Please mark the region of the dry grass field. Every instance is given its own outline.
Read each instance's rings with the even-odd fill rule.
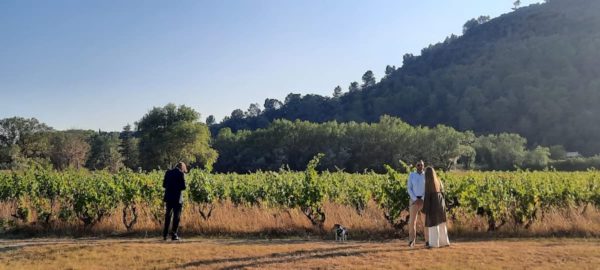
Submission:
[[[210,220],[204,221],[199,216],[195,205],[186,207],[183,214],[181,232],[184,242],[164,242],[159,239],[161,225],[152,221],[147,212],[142,214],[133,232],[125,232],[118,211],[87,232],[78,222],[56,223],[50,228],[24,224],[17,230],[0,234],[0,264],[0,269],[285,269],[483,269],[600,269],[600,210],[594,207],[547,210],[543,218],[537,221],[528,229],[506,225],[494,233],[486,231],[487,220],[472,214],[458,213],[456,221],[449,223],[452,247],[439,249],[425,249],[422,242],[414,249],[407,248],[405,239],[407,233],[395,231],[385,220],[380,209],[372,201],[361,215],[350,207],[329,203],[325,203],[325,211],[329,213],[324,226],[327,231],[335,223],[341,223],[350,228],[350,241],[336,244],[329,233],[315,229],[298,209],[275,209],[259,206],[250,207],[235,206],[230,203],[219,204]],[[4,204],[0,209],[0,213],[9,216],[9,208]]]
[[[129,238],[125,239],[44,239],[22,240],[0,240],[0,269],[408,269],[580,269],[598,269],[600,265],[600,238],[543,238],[487,240],[458,240],[453,242],[451,247],[436,249],[426,249],[421,245],[412,249],[407,247],[404,240],[363,242],[359,241],[349,241],[345,243],[337,243],[333,241],[292,239],[284,240],[246,240],[191,238],[178,242],[164,242],[158,239]]]
[[[214,237],[257,238],[273,237],[277,238],[319,236],[326,239],[333,237],[315,229],[299,209],[279,209],[262,206],[236,206],[229,202],[217,203],[210,219],[204,221],[198,213],[197,205],[185,205],[180,229],[184,235],[193,235]],[[487,230],[487,219],[477,215],[461,212],[456,213],[456,220],[449,220],[449,233],[455,237],[469,238],[474,237],[571,237],[600,237],[600,209],[590,205],[568,209],[546,209],[542,218],[538,219],[528,229],[508,224],[491,234]],[[84,230],[81,222],[75,218],[68,223],[56,221],[48,228],[34,224],[20,224],[18,230],[7,232],[1,237],[18,238],[45,237],[95,237],[127,235],[141,237],[151,237],[160,235],[162,228],[162,218],[158,222],[153,220],[147,211],[141,211],[139,220],[131,232],[127,232],[122,222],[121,210],[117,209],[90,230]],[[353,207],[328,202],[323,207],[327,216],[324,226],[327,233],[336,222],[350,229],[353,240],[386,240],[407,237],[407,231],[398,231],[391,227],[383,216],[383,212],[372,200],[363,212],[359,214]],[[9,204],[0,204],[0,217],[10,218],[12,209]],[[409,214],[405,211],[402,218]],[[417,225],[422,229],[422,222]]]

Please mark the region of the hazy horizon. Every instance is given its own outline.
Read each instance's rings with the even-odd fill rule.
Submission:
[[[238,108],[245,110],[251,102],[262,105],[266,97],[283,100],[288,93],[331,95],[335,86],[340,85],[345,93],[351,81],[359,81],[365,71],[372,70],[379,81],[387,65],[401,66],[403,55],[407,53],[419,54],[422,48],[441,41],[448,35],[461,34],[463,22],[481,15],[498,16],[511,10],[513,1],[488,1],[464,0],[443,3],[431,0],[417,2],[399,1],[322,1],[302,2],[262,0],[258,1],[182,1],[178,2],[102,1],[81,3],[77,1],[0,1],[0,58],[0,91],[3,95],[0,105],[0,119],[14,116],[33,117],[57,129],[84,129],[118,131],[128,123],[132,125],[153,107],[173,103],[192,107],[202,115],[202,120],[212,113],[218,121]],[[523,1],[523,6],[541,1]]]

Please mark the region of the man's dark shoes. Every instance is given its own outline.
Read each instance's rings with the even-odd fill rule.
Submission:
[[[173,241],[177,241],[181,240],[177,234],[173,234],[171,238]]]

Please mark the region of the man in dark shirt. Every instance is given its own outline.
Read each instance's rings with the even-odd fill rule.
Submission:
[[[166,172],[163,181],[163,187],[165,191],[163,200],[166,204],[166,208],[165,221],[163,233],[163,239],[167,241],[167,237],[171,221],[173,217],[173,224],[171,232],[172,240],[180,240],[180,239],[177,233],[182,209],[183,200],[182,191],[186,189],[184,173],[188,171],[185,163],[179,162],[176,167]]]

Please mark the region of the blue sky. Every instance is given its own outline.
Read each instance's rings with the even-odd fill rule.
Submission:
[[[450,34],[460,34],[465,20],[482,15],[498,16],[511,10],[513,0],[423,0],[419,1],[391,0],[356,1],[352,0],[295,1],[289,0],[140,1],[62,1],[0,0],[0,119],[13,116],[34,117],[57,129],[121,130],[124,125],[137,121],[154,106],[163,106],[169,102],[188,105],[201,113],[203,120],[212,113],[219,121],[236,108],[246,109],[250,103],[263,104],[265,98],[284,99],[288,93],[331,95],[334,87],[339,84],[346,91],[350,82],[359,81],[364,71],[373,70],[377,78],[382,77],[386,64],[400,66],[405,53],[418,54],[423,47],[441,41]],[[524,6],[538,1],[522,1]]]

